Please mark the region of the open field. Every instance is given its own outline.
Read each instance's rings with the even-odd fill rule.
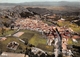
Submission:
[[[5,37],[7,35],[13,34],[17,31],[15,30],[8,30],[10,29],[6,30],[5,28],[4,33]],[[4,36],[2,35],[2,31],[0,29],[1,34],[0,32],[0,36]]]
[[[48,51],[52,51],[54,49],[50,46],[47,46],[46,42],[48,41],[39,33],[34,31],[26,30],[19,30],[24,32],[24,34],[18,38],[25,40],[23,41],[28,41],[29,43],[30,44],[31,44],[44,50]],[[6,37],[8,38],[4,41],[0,42],[0,47],[1,45],[0,49],[2,49],[2,51],[15,52],[20,53],[20,52],[24,53],[25,51],[26,46],[27,47],[29,46],[27,46],[16,38],[17,37],[9,36],[11,37]],[[9,43],[13,41],[17,41],[15,42],[19,43],[19,46],[16,51],[8,49],[7,46],[8,42]],[[43,46],[40,46],[40,44],[44,45],[44,47],[45,47],[47,48],[43,48]],[[10,31],[9,31],[9,33],[14,33]]]
[[[64,21],[66,22],[57,22],[59,26],[63,26],[61,27],[66,26],[72,28],[74,32],[80,33],[80,26],[75,25],[77,24],[71,23],[68,21]]]

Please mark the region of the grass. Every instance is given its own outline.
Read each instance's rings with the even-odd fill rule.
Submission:
[[[16,37],[11,36],[9,37],[4,41],[0,42],[1,45],[2,43],[2,46],[0,45],[1,46],[3,51],[16,52],[26,51],[25,50],[25,49],[27,46],[16,38]],[[24,32],[24,34],[20,37],[18,37],[26,41],[27,38],[29,40],[27,41],[31,44],[35,45],[36,46],[40,44],[46,44],[46,39],[39,33],[34,31],[26,30],[20,30]],[[6,48],[8,43],[13,42],[11,41],[15,41],[20,44],[17,50],[15,51],[11,50],[7,48]],[[7,34],[13,33],[14,31],[9,30]]]
[[[59,26],[64,27],[62,26],[66,26],[72,28],[74,32],[80,33],[80,26],[75,25],[77,24],[71,23],[68,21],[64,21],[66,22],[57,22]]]
[[[12,34],[16,32],[16,30],[12,30],[8,29],[10,30],[5,30],[4,33],[4,35],[7,35]],[[0,32],[0,36],[4,36],[1,34]]]
[[[24,39],[25,38],[29,40],[30,39],[34,36],[34,33],[26,33],[28,32],[25,33],[19,38]]]
[[[15,42],[19,43],[19,47],[17,48],[21,47],[23,51],[26,47],[24,44],[25,43],[20,42],[17,38],[12,37],[8,37],[6,40],[1,42],[3,46],[1,47],[3,47],[2,50],[5,51],[10,51],[8,48],[7,47],[8,43],[9,43],[13,41],[17,41]],[[17,49],[16,52],[20,51],[20,49]],[[12,49],[11,51],[14,52]]]
[[[80,33],[80,26],[75,25],[77,24],[71,23],[68,21],[64,21],[66,22],[56,22],[61,26],[65,26],[66,23],[68,27],[72,28],[74,32]],[[69,38],[68,43],[69,45],[73,45],[80,46],[80,40],[76,40],[79,42],[77,43],[73,42],[72,39]]]
[[[8,30],[7,32],[6,30],[6,35],[12,34],[16,32],[18,30]]]
[[[65,26],[67,26],[71,23],[68,21],[64,21],[66,22],[57,22],[58,25],[62,27]]]
[[[46,45],[47,40],[38,32],[34,31],[26,30],[21,30],[25,32],[20,38],[24,40],[28,40],[29,44],[31,44],[37,46],[40,44],[42,44]],[[46,50],[47,50],[47,49],[46,48]]]
[[[67,45],[71,45],[80,46],[80,39],[77,39],[78,42],[72,42],[74,41],[70,38],[69,38],[67,43],[69,44]]]
[[[47,41],[46,40],[39,32],[27,30],[20,30],[24,32],[25,32],[20,38],[24,40],[28,40],[29,43],[35,45],[36,47],[39,43],[43,44],[46,44]]]
[[[73,42],[71,38],[69,38],[67,44],[69,45],[73,45]]]
[[[43,20],[43,22],[49,24],[47,25],[51,25],[53,24],[49,21]]]
[[[76,40],[79,41],[77,43],[73,42],[73,45],[78,46],[80,46],[80,39]]]
[[[47,40],[46,42],[46,39],[42,38],[40,35],[36,34],[35,33],[34,37],[32,37],[29,41],[29,43],[34,45],[37,46],[39,44],[46,44]]]
[[[54,50],[54,48],[55,47],[51,46],[44,44],[38,44],[38,46],[36,47],[43,49],[43,50],[53,52]]]

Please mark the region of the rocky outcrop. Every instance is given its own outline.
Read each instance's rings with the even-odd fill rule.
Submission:
[[[29,8],[31,7],[27,8],[28,10],[40,15],[51,14],[52,14],[52,11],[45,8],[36,8],[38,7],[34,8]]]
[[[27,9],[21,6],[16,6],[14,7],[9,9],[1,10],[0,13],[0,17],[5,18],[13,19],[17,18],[21,18],[22,17],[23,18],[35,15],[32,13],[34,12],[31,12]]]
[[[16,19],[21,18],[25,18],[30,16],[34,16],[34,13],[25,8],[21,6],[15,6],[15,7],[7,9],[0,10],[0,21],[2,21],[2,23],[0,23],[7,27],[9,27],[12,23],[13,21],[14,23]],[[1,25],[0,24],[0,26],[1,26]]]

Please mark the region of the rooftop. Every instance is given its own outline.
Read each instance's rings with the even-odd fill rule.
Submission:
[[[12,53],[7,52],[3,52],[0,56],[1,57],[24,57],[24,54]],[[29,55],[25,56],[28,57],[28,56]]]

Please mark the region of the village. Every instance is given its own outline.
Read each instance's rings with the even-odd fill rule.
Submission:
[[[71,28],[73,27],[68,27],[73,25],[71,22],[69,25],[65,24],[62,25],[64,26],[61,26],[57,23],[66,23],[66,19],[62,18],[62,17],[57,20],[58,21],[53,20],[57,17],[60,17],[57,15],[56,17],[56,14],[51,15],[49,14],[45,14],[44,16],[36,15],[33,16],[33,13],[30,12],[29,14],[32,16],[28,16],[28,12],[26,18],[21,18],[20,16],[18,17],[19,16],[15,17],[18,19],[14,19],[16,20],[12,22],[8,28],[5,26],[1,26],[1,30],[0,33],[1,31],[0,38],[0,43],[5,44],[3,45],[6,45],[1,48],[0,49],[0,53],[1,53],[0,57],[19,57],[17,56],[22,57],[36,57],[34,56],[39,57],[50,57],[54,56],[55,57],[59,57],[61,55],[64,57],[70,57],[74,56],[74,52],[73,54],[74,51],[72,49],[74,44],[75,45],[79,43],[78,41],[80,38],[80,34],[76,32]],[[1,16],[0,18],[5,18],[7,17]],[[9,15],[8,18],[10,18]],[[78,26],[77,26],[78,28],[80,27]],[[28,9],[27,11],[29,12]],[[39,46],[42,45],[44,46]],[[7,49],[2,49],[5,48]],[[17,51],[18,49],[18,53]],[[49,55],[50,54],[52,55]]]
[[[55,30],[57,28],[59,32],[61,35],[62,39],[59,39],[63,41],[61,43],[62,45],[62,50],[63,54],[67,54],[67,53],[70,55],[72,55],[71,50],[70,50],[66,47],[68,47],[68,42],[69,38],[73,40],[73,42],[77,42],[76,38],[77,39],[80,38],[80,36],[78,35],[73,34],[76,33],[70,28],[63,27],[53,26],[49,26],[48,24],[44,23],[43,22],[39,20],[34,20],[26,19],[19,22],[16,22],[18,26],[19,25],[21,28],[22,29],[26,29],[33,30],[43,33],[41,34],[45,34],[47,38],[47,44],[50,45],[54,45],[52,44],[56,45],[60,45],[57,43],[54,44],[53,41],[59,41],[59,40],[55,38],[58,38],[58,36]],[[66,21],[64,19],[60,19],[62,20],[58,20],[61,22]],[[30,22],[32,23],[29,23]],[[20,24],[21,24],[21,25],[20,26]],[[59,48],[59,47],[58,46],[58,48]],[[58,52],[59,52],[59,51],[58,50]],[[69,52],[70,52],[71,53],[69,53]]]

